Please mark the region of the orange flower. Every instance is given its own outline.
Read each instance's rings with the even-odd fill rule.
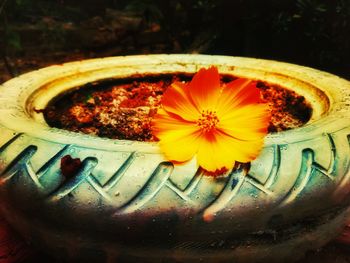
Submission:
[[[259,91],[251,80],[241,78],[220,86],[220,78],[217,68],[213,66],[208,69],[201,68],[189,84],[178,82],[173,83],[165,92],[162,99],[162,105],[155,117],[153,124],[153,133],[160,141],[160,147],[167,159],[178,162],[184,162],[196,157],[198,165],[209,172],[213,173],[232,168],[236,161],[246,163],[256,158],[262,148],[264,137],[267,133],[267,128],[270,117],[267,104],[261,103]]]

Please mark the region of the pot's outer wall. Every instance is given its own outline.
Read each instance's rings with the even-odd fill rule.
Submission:
[[[7,82],[0,87],[0,195],[2,212],[7,219],[28,241],[43,247],[60,258],[96,262],[112,262],[116,259],[133,262],[150,262],[162,258],[170,262],[174,261],[253,262],[277,261],[287,257],[291,260],[298,259],[306,250],[318,248],[337,235],[345,224],[348,215],[350,164],[350,83],[331,74],[300,66],[272,61],[244,58],[197,55],[148,55],[86,60],[47,68],[23,75]],[[51,99],[64,91],[89,82],[110,78],[120,78],[153,73],[194,73],[201,67],[205,67],[217,65],[221,73],[267,81],[289,88],[306,97],[313,107],[313,115],[310,122],[303,127],[267,136],[262,154],[252,163],[249,171],[246,165],[239,166],[222,178],[216,179],[204,176],[201,170],[197,169],[194,161],[181,165],[174,165],[163,158],[156,143],[149,143],[103,139],[48,127],[44,122],[42,114],[34,111],[44,108]],[[67,154],[84,161],[82,167],[72,179],[65,180],[60,170],[60,159]]]

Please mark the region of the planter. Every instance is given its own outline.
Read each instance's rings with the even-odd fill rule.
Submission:
[[[49,67],[17,77],[3,84],[0,89],[0,174],[1,210],[6,219],[30,242],[61,259],[86,262],[162,262],[265,262],[285,259],[296,260],[309,250],[318,248],[339,234],[349,216],[350,166],[350,83],[331,74],[300,66],[272,61],[244,58],[197,55],[148,55],[87,60]],[[263,150],[258,158],[251,163],[251,167],[242,164],[219,179],[205,176],[192,162],[181,165],[175,165],[165,160],[159,150],[157,143],[106,139],[49,127],[37,109],[44,109],[51,100],[66,91],[90,82],[113,78],[119,79],[152,74],[194,73],[200,68],[216,64],[220,73],[259,80],[285,87],[305,97],[313,109],[311,119],[302,127],[268,135]],[[81,169],[68,180],[61,173],[60,160],[67,155],[83,160]]]

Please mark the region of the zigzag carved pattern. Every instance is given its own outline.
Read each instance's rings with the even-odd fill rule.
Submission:
[[[311,149],[304,149],[302,152],[302,161],[300,169],[299,174],[293,186],[287,194],[281,203],[281,207],[282,206],[286,205],[291,202],[299,196],[304,190],[308,185],[314,173],[312,172],[315,170],[322,174],[330,180],[334,181],[336,171],[337,163],[336,164],[337,152],[336,147],[333,139],[331,135],[327,133],[327,138],[330,146],[331,152],[330,164],[328,169],[322,166],[315,161],[315,152]]]
[[[109,193],[111,189],[116,186],[135,158],[135,153],[131,153],[121,166],[103,186],[99,182],[93,175],[93,171],[99,161],[95,158],[91,157],[85,159],[79,172],[71,180],[64,181],[62,177],[58,177],[57,181],[52,184],[52,173],[58,173],[57,168],[55,165],[69,151],[70,145],[66,146],[41,167],[37,172],[33,171],[30,164],[30,160],[37,150],[37,147],[31,145],[22,151],[4,170],[0,175],[0,185],[18,174],[20,170],[25,170],[30,176],[34,183],[48,194],[51,201],[57,201],[64,197],[84,182],[89,183],[103,199],[109,202],[113,202],[114,196]],[[165,187],[172,191],[186,202],[194,204],[201,200],[195,200],[191,198],[191,194],[196,188],[203,176],[203,172],[199,169],[184,189],[180,189],[171,181],[170,176],[173,170],[173,164],[168,162],[163,162],[158,165],[142,188],[126,203],[118,209],[117,213],[131,213],[139,209],[150,201]],[[279,146],[275,144],[274,151],[273,164],[266,182],[262,183],[255,178],[248,174],[248,170],[246,166],[242,165],[231,171],[222,190],[218,195],[204,210],[204,216],[216,213],[222,209],[238,194],[240,189],[244,182],[249,183],[260,191],[268,195],[274,195],[274,193],[269,189],[277,179],[281,162],[281,151]],[[337,151],[332,136],[328,135],[331,151],[331,163],[327,169],[314,161],[314,151],[310,149],[306,149],[302,151],[302,167],[293,187],[284,199],[282,205],[294,200],[304,189],[307,185],[310,179],[313,170],[317,170],[331,180],[333,180],[336,172],[336,165]],[[19,134],[0,147],[0,155],[21,136]],[[348,141],[350,145],[350,136],[348,136]]]

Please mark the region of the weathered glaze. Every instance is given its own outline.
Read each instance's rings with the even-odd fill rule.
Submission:
[[[266,262],[284,259],[296,260],[308,250],[318,248],[336,236],[344,226],[349,212],[350,168],[350,83],[336,76],[309,68],[280,62],[246,58],[197,55],[147,55],[87,60],[49,67],[20,76],[5,83],[0,88],[0,188],[1,210],[6,219],[30,242],[61,259],[86,262],[165,262]],[[165,160],[156,143],[113,140],[94,137],[48,127],[41,114],[34,110],[44,108],[50,100],[66,90],[94,81],[112,78],[124,78],[144,74],[195,73],[199,68],[216,65],[221,73],[261,80],[291,89],[304,96],[312,104],[313,114],[309,123],[300,128],[268,135],[262,153],[250,166],[240,165],[218,180],[204,175],[192,161],[182,165],[175,165]],[[74,177],[66,181],[60,171],[60,159],[68,154],[83,161],[83,166]]]

